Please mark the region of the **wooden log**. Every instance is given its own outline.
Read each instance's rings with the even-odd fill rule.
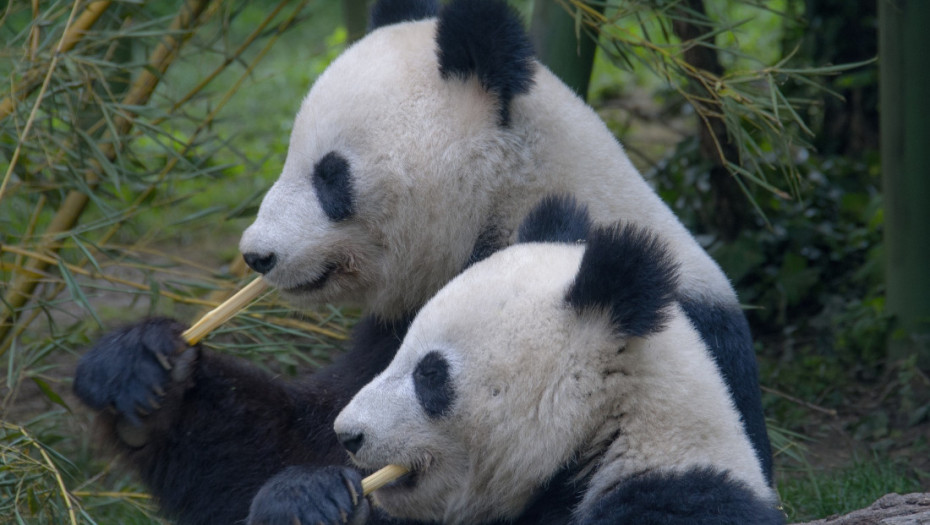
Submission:
[[[832,516],[824,519],[802,523],[798,523],[793,525],[930,525],[930,493],[914,493],[903,495],[892,493],[882,497],[868,507],[847,514]]]

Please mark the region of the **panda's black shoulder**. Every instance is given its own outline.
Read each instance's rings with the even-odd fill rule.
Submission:
[[[618,523],[630,523],[676,525],[781,525],[785,523],[785,516],[776,506],[759,498],[744,484],[734,479],[726,472],[710,468],[694,468],[681,473],[650,473],[623,481],[588,508],[577,521],[577,525],[612,525]]]

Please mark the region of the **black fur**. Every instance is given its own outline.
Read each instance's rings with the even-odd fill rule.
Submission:
[[[578,479],[578,465],[572,462],[560,470],[542,485],[542,489],[536,494],[526,508],[516,520],[501,520],[494,525],[534,525],[545,524],[549,525],[570,523],[573,510],[582,499],[589,479]]]
[[[135,426],[141,425],[141,419],[145,414],[153,412],[163,403],[166,393],[171,389],[173,381],[171,370],[186,351],[193,351],[180,336],[185,327],[172,319],[154,318],[105,335],[79,361],[73,386],[74,393],[86,404],[97,411],[112,410]],[[136,350],[131,352],[124,351],[127,346]]]
[[[443,78],[448,79],[452,77],[464,79],[476,74],[484,89],[497,96],[499,103],[500,124],[508,127],[510,120],[510,103],[515,96],[528,92],[532,85],[534,72],[533,49],[520,17],[507,3],[501,0],[455,0],[440,11],[436,40],[437,40],[440,71]]]
[[[328,466],[318,469],[302,466],[293,466],[285,469],[275,476],[264,485],[252,501],[248,518],[247,525],[270,525],[319,524],[333,525],[346,523],[344,517],[351,517],[362,500],[361,474],[356,470],[348,467]]]
[[[578,272],[567,294],[566,300],[579,311],[594,308],[604,309],[610,312],[612,323],[620,333],[630,336],[642,337],[656,332],[662,329],[667,319],[665,308],[674,301],[678,283],[678,267],[666,246],[657,237],[646,230],[628,225],[597,229],[591,235]]]
[[[463,270],[484,259],[506,247],[508,242],[507,236],[493,221],[489,221],[488,225],[479,233],[468,260],[464,266]]]
[[[302,380],[286,381],[275,377],[241,360],[202,350],[186,383],[169,383],[160,408],[141,419],[150,439],[142,448],[132,448],[118,438],[117,427],[133,417],[130,407],[114,414],[107,406],[132,407],[151,390],[149,377],[155,372],[127,374],[127,370],[139,370],[162,366],[148,358],[154,348],[167,352],[178,339],[182,326],[170,321],[146,321],[105,337],[82,358],[75,380],[75,391],[85,403],[98,410],[103,438],[123,452],[157,500],[163,512],[179,525],[207,525],[217,523],[242,523],[248,515],[250,502],[262,485],[288,465],[340,465],[348,460],[332,429],[335,417],[361,387],[369,382],[391,362],[409,326],[409,318],[390,323],[366,316],[354,328],[351,349],[329,366]]]
[[[280,496],[273,498],[277,512],[273,517],[292,516],[299,512],[315,518],[335,507],[350,516],[353,512],[368,512],[367,525],[441,525],[437,522],[424,522],[391,517],[378,506],[369,508],[363,504],[359,507],[345,506],[347,490],[342,471],[347,469],[326,467],[318,469],[306,469],[284,485],[284,489],[276,492],[295,494],[294,501],[302,507],[298,510],[287,501],[282,501]],[[507,519],[484,523],[484,525],[562,525],[571,523],[573,510],[583,497],[587,479],[577,480],[577,465],[571,463],[556,473],[544,483],[539,491],[528,504],[524,512],[514,520]],[[250,521],[247,525],[285,525],[293,522],[280,520],[254,523]],[[267,497],[260,493],[255,501]],[[301,521],[301,523],[317,523],[317,521]],[[307,497],[306,493],[312,493],[312,497]],[[261,492],[266,492],[267,485]]]
[[[369,31],[385,26],[408,21],[413,21],[435,17],[439,11],[438,1],[430,0],[380,0],[371,8],[369,27]]]
[[[526,217],[520,227],[518,235],[518,242],[522,243],[537,242],[562,243],[573,243],[582,242],[587,238],[592,226],[586,205],[578,203],[574,197],[569,195],[552,195],[544,198]]]
[[[762,467],[763,473],[770,483],[774,483],[771,448],[764,418],[758,381],[758,373],[751,336],[748,323],[743,313],[738,307],[714,305],[687,299],[679,299],[680,304],[688,317],[699,331],[703,340],[708,347],[726,383],[738,411],[741,415],[742,422]]]
[[[626,480],[603,497],[584,515],[574,523],[578,525],[610,525],[623,524],[652,525],[782,525],[786,520],[781,511],[756,497],[745,485],[732,479],[725,473],[709,469],[696,468],[681,474],[648,474]]]
[[[451,380],[448,361],[438,351],[433,351],[426,354],[417,365],[413,373],[413,379],[416,396],[425,413],[431,418],[439,418],[450,408],[455,399],[455,390]]]
[[[312,183],[321,206],[326,215],[333,221],[345,220],[353,215],[355,211],[350,165],[346,159],[335,151],[331,151],[321,158],[314,167],[312,178]]]

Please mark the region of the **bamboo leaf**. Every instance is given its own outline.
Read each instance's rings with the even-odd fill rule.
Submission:
[[[58,261],[58,267],[60,272],[74,301],[90,314],[101,329],[104,325],[98,316],[96,310],[87,298],[83,291],[81,286],[76,282],[71,272],[67,266],[63,261]]]
[[[52,402],[63,407],[69,412],[71,412],[70,408],[60,395],[55,392],[45,381],[38,377],[34,376],[31,379],[45,396]]]

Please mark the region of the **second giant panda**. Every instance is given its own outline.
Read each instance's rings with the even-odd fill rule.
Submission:
[[[771,472],[771,454],[763,417],[753,345],[737,297],[725,275],[639,174],[599,116],[535,58],[520,16],[502,0],[453,0],[442,7],[428,0],[382,0],[374,6],[371,32],[343,52],[317,79],[297,112],[282,173],[265,196],[254,222],[243,234],[240,245],[245,260],[296,305],[355,304],[365,309],[349,350],[329,366],[289,382],[249,363],[199,347],[187,348],[179,336],[184,326],[169,319],[145,320],[104,336],[80,361],[74,383],[75,394],[98,413],[103,435],[131,464],[165,513],[184,525],[242,521],[252,497],[271,476],[289,466],[341,464],[346,456],[332,432],[333,418],[352,396],[391,361],[411,320],[423,304],[466,265],[516,240],[518,225],[532,206],[547,193],[572,193],[587,206],[595,223],[608,224],[621,220],[646,226],[664,241],[681,272],[675,300],[707,345],[768,478]]]
[[[783,523],[783,516],[707,345],[676,299],[679,274],[673,251],[646,229],[626,224],[589,230],[584,211],[565,198],[546,200],[529,218],[518,243],[469,268],[432,298],[415,318],[398,353],[386,370],[361,390],[335,420],[335,431],[357,465],[370,471],[391,463],[409,468],[408,476],[374,493],[374,508],[355,509],[359,478],[346,468],[311,471],[269,484],[254,501],[250,525],[339,522],[339,518],[370,512],[369,523],[648,525],[755,525]],[[567,242],[586,237],[587,243]]]

